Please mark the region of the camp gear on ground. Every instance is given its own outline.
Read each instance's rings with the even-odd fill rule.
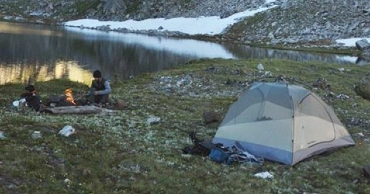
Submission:
[[[354,145],[354,141],[346,129],[330,107],[317,95],[302,87],[297,85],[290,85],[280,82],[269,83],[255,82],[251,86],[237,101],[232,104],[226,114],[213,139],[212,143],[221,143],[226,147],[234,145],[236,142],[241,145],[242,149],[258,157],[291,165],[293,165],[311,156],[322,153],[329,150],[345,146]]]
[[[18,107],[19,105],[19,101],[17,99],[16,101],[12,101],[14,102],[12,103],[14,107]]]
[[[187,146],[182,149],[183,153],[186,154],[200,155],[204,156],[208,156],[213,148],[215,148],[215,145],[209,141],[202,140],[196,137],[196,133],[197,132],[193,131],[189,133],[189,137],[191,140],[193,144],[192,146]]]
[[[261,158],[256,157],[253,155],[244,150],[242,150],[241,145],[239,145],[236,141],[236,144],[231,146],[232,147],[223,147],[222,145],[218,144],[212,149],[209,155],[210,160],[220,163],[225,163],[229,165],[236,163],[240,164],[247,163],[252,164],[263,165],[264,160]]]
[[[231,148],[231,154],[229,158],[228,159],[227,163],[230,164],[237,162],[238,163],[246,163],[262,165],[264,161],[264,159],[263,158],[259,158],[255,156],[244,150],[243,149],[241,145],[237,142],[235,142],[235,146],[234,144]]]
[[[212,149],[209,155],[210,160],[220,163],[227,163],[228,159],[231,155],[231,153],[226,149],[219,148],[215,148],[213,149]]]
[[[14,107],[18,107],[22,104],[20,103],[25,103],[26,101],[26,99],[22,98],[23,99],[13,101],[13,103],[12,103]]]

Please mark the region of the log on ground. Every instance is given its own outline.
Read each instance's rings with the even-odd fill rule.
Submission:
[[[60,107],[51,107],[45,108],[45,112],[46,112],[54,114],[89,114],[100,113],[103,111],[102,108],[101,108],[94,106],[64,106]]]

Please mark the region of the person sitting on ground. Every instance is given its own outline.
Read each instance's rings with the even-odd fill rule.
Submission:
[[[25,87],[25,91],[26,89],[27,91],[28,92],[21,94],[21,98],[25,99],[25,105],[32,109],[32,110],[39,111],[41,110],[42,106],[42,102],[41,98],[37,95],[36,94],[36,90],[34,86],[35,85],[29,85]]]
[[[87,93],[88,99],[89,102],[95,105],[102,106],[106,105],[109,101],[109,94],[111,93],[111,89],[109,81],[102,77],[101,71],[97,70],[93,72],[93,74],[94,80],[92,81],[89,92]]]

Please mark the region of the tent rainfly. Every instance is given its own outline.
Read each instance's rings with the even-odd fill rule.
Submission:
[[[354,141],[331,107],[326,104],[319,96],[300,86],[277,82],[272,83],[266,82],[255,82],[239,99],[230,106],[212,141],[214,143],[221,143],[227,147],[238,144],[246,151],[254,155],[265,159],[282,163],[289,165],[293,165],[309,157],[340,147],[354,145]]]

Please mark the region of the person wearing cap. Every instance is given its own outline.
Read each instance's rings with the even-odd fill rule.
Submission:
[[[89,92],[87,93],[88,99],[89,102],[95,105],[102,106],[106,105],[108,103],[109,97],[110,92],[111,94],[111,89],[109,81],[102,77],[101,71],[97,70],[93,72],[93,77],[94,79],[92,81]]]
[[[25,91],[26,89],[27,91],[28,92],[21,94],[21,98],[25,99],[25,105],[32,109],[32,110],[39,111],[41,111],[40,110],[42,106],[42,102],[41,98],[37,95],[36,94],[36,90],[34,86],[35,85],[29,85],[25,87]]]

